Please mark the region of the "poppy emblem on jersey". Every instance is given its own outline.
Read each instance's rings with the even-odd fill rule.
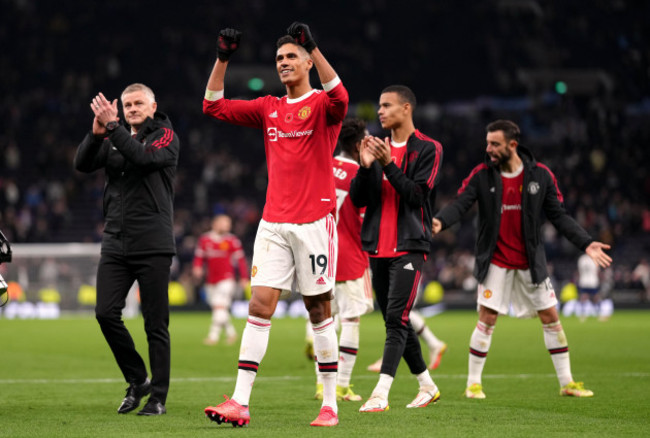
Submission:
[[[252,268],[251,272],[251,276],[254,277],[256,276],[258,270],[257,266],[254,265]]]
[[[484,298],[488,299],[492,297],[493,294],[491,290],[487,289],[483,292],[483,294]]]
[[[291,113],[287,113],[284,120],[286,123],[290,123],[293,119],[293,114]]]
[[[306,106],[302,108],[301,108],[298,113],[298,117],[302,120],[304,120],[308,118],[311,114],[312,111],[311,108],[312,107]]]
[[[539,192],[540,188],[539,182],[533,181],[531,182],[530,182],[527,189],[530,194],[533,195],[537,194]]]

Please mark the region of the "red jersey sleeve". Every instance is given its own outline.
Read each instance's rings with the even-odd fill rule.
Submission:
[[[338,77],[337,78],[338,83],[329,90],[325,90],[328,97],[326,101],[327,108],[326,109],[328,121],[329,124],[334,124],[341,123],[346,116],[349,102],[349,96],[347,91]],[[328,84],[324,84],[324,88],[328,88]]]
[[[265,100],[273,97],[267,96],[248,101],[240,100],[233,100],[222,98],[212,101],[204,98],[203,103],[203,112],[211,117],[237,125],[256,128],[263,128],[263,119]]]

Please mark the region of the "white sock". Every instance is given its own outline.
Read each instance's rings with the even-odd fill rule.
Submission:
[[[314,349],[318,364],[319,372],[323,385],[323,407],[328,406],[337,412],[336,384],[336,380],[338,364],[338,351],[337,338],[333,318],[330,317],[320,323],[312,324],[314,335]]]
[[[229,338],[234,338],[237,334],[237,332],[234,326],[231,321],[230,317],[229,316],[225,326],[225,327],[226,336]]]
[[[428,369],[421,373],[416,376],[418,381],[419,387],[429,387],[433,386],[435,388],[434,392],[437,392],[438,390],[437,386],[432,379]]]
[[[570,364],[567,339],[559,320],[557,322],[549,324],[543,324],[543,330],[545,345],[551,355],[552,360],[556,373],[561,387],[573,381]]]
[[[337,385],[344,387],[348,387],[350,383],[352,372],[356,361],[359,345],[359,322],[346,321],[341,323],[341,329],[339,351],[339,362],[337,380]]]
[[[424,340],[429,350],[433,350],[441,348],[444,343],[436,337],[426,324],[424,319],[418,312],[410,311],[409,318],[412,325],[416,334]]]
[[[377,395],[387,399],[394,379],[393,377],[387,374],[380,374],[378,383],[372,392],[372,396]]]
[[[208,339],[215,341],[217,341],[219,338],[221,330],[221,326],[219,322],[218,314],[218,310],[213,310],[212,313],[211,323],[208,335]]]
[[[239,358],[237,379],[235,390],[233,394],[232,399],[244,406],[248,406],[252,388],[258,369],[259,365],[265,354],[268,344],[271,325],[270,320],[249,316],[244,330],[242,335]]]
[[[475,383],[482,384],[482,373],[486,361],[486,357],[490,347],[494,326],[490,326],[480,321],[478,321],[470,339],[470,347],[468,371],[467,387]]]

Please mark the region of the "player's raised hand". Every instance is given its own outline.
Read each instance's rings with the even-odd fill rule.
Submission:
[[[297,44],[301,45],[309,54],[316,48],[316,44],[311,33],[309,26],[303,23],[298,22],[294,22],[288,27],[287,31],[289,35],[293,37]]]
[[[222,61],[228,61],[231,55],[238,49],[241,38],[241,32],[235,29],[229,28],[220,30],[217,42],[217,51],[218,59]]]

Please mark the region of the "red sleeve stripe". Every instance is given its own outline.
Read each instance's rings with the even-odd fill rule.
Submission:
[[[159,149],[169,146],[173,138],[174,134],[172,130],[167,128],[163,128],[164,134],[161,138],[157,140],[152,143],[152,147],[156,147],[154,148]]]
[[[537,167],[539,167],[545,170],[549,173],[551,177],[557,193],[557,198],[560,203],[564,202],[563,196],[561,192],[557,183],[557,179],[553,173],[548,167],[541,163],[536,163]]]
[[[464,179],[461,186],[457,191],[457,195],[459,195],[464,192],[468,184],[472,177],[480,171],[488,168],[486,164],[482,163],[477,166],[470,172],[469,176]]]
[[[421,131],[415,130],[416,137],[422,140],[431,142],[435,144],[436,154],[434,164],[431,174],[427,182],[427,184],[430,189],[433,188],[434,183],[439,170],[440,164],[440,158],[442,154],[442,145],[438,141],[434,140],[420,132]]]
[[[402,314],[401,320],[401,324],[405,326],[409,323],[409,314],[412,308],[418,293],[418,289],[421,275],[421,271],[416,271],[416,273],[413,284],[407,304]]]

